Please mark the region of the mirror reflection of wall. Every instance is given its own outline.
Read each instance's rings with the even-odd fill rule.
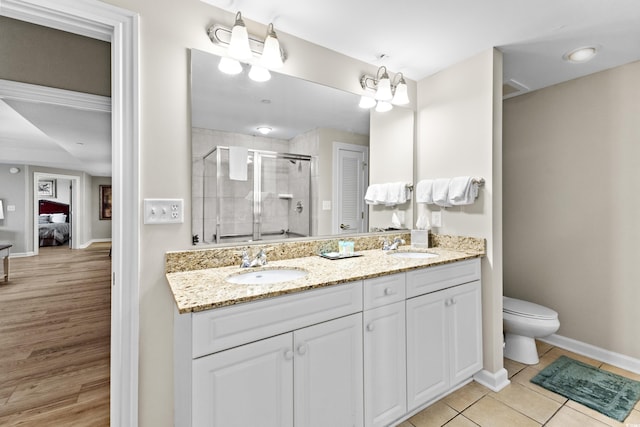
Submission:
[[[297,78],[272,72],[271,80],[262,83],[251,81],[247,76],[247,67],[239,75],[227,75],[218,71],[219,56],[191,49],[192,135],[192,234],[198,236],[199,243],[223,242],[218,237],[228,234],[227,241],[244,241],[255,240],[256,232],[262,230],[259,239],[278,239],[305,235],[316,236],[333,234],[335,198],[333,191],[333,179],[337,169],[333,164],[333,148],[336,143],[353,144],[369,147],[370,119],[379,114],[358,108],[360,96]],[[237,189],[238,182],[217,184],[206,183],[204,158],[217,147],[244,147],[251,150],[307,156],[313,159],[308,163],[311,182],[306,194],[297,194],[292,187],[269,191],[275,198],[266,197],[256,205],[253,197],[246,198],[249,192]],[[280,212],[278,220],[273,220],[242,213],[257,209],[263,212]],[[413,160],[402,157],[407,165],[399,166],[394,162],[393,170],[402,170],[402,175],[413,172]],[[413,123],[406,131],[392,132],[403,137],[409,132],[408,148],[413,150]],[[302,217],[297,211],[301,207],[304,214],[309,214],[309,231],[298,223]],[[384,221],[375,226],[389,226],[392,211],[383,213]],[[284,173],[285,168],[274,168],[276,175]],[[390,146],[398,145],[396,138],[389,141]],[[219,201],[217,205],[208,202],[217,197]],[[263,134],[262,127],[271,129],[268,134]],[[263,177],[267,182],[271,179],[278,181],[277,177]],[[229,218],[233,218],[235,222],[222,225]],[[284,230],[286,235],[269,235]],[[399,109],[404,110],[413,117],[413,110]],[[298,183],[296,179],[286,179],[290,183]],[[373,224],[366,224],[364,230],[369,230]],[[409,203],[404,209],[412,210]]]

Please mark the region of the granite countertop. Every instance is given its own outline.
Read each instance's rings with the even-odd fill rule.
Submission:
[[[438,247],[420,250],[412,249],[409,245],[400,247],[397,251],[430,252],[439,256],[431,258],[396,258],[388,255],[392,251],[372,250],[358,251],[362,256],[345,259],[331,260],[316,256],[289,259],[269,262],[265,267],[243,268],[233,266],[167,273],[166,276],[175,299],[180,314],[200,311],[317,288],[345,283],[397,273],[479,257],[485,254],[481,252],[452,250]],[[305,277],[285,282],[265,285],[240,285],[227,282],[226,278],[231,275],[253,271],[276,269],[280,268],[301,269],[309,272]]]

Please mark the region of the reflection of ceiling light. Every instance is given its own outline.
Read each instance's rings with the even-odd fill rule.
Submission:
[[[231,58],[225,57],[221,57],[220,61],[218,65],[218,69],[222,72],[226,74],[233,75],[239,74],[243,70],[242,66],[239,61]]]
[[[393,107],[391,103],[386,101],[378,101],[377,105],[376,106],[375,111],[380,112],[386,112],[390,111]]]
[[[583,63],[588,61],[592,59],[598,52],[598,48],[594,46],[586,46],[588,47],[583,47],[575,49],[563,55],[563,59],[570,62],[579,63]]]
[[[261,66],[253,65],[250,70],[248,75],[251,80],[258,82],[263,82],[267,81],[271,79],[271,75],[268,69]]]
[[[265,135],[269,134],[272,130],[272,128],[265,126],[261,126],[257,128],[258,132],[259,132],[264,135]]]
[[[359,103],[359,107],[365,109],[369,109],[375,106],[376,106],[376,101],[375,99],[371,97],[366,95],[362,95],[362,96]]]
[[[16,167],[11,167],[9,170],[10,173],[12,174],[16,174],[20,172],[20,169]]]

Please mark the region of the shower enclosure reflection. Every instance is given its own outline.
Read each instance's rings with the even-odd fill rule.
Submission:
[[[313,158],[311,156],[253,149],[249,149],[245,165],[239,165],[247,168],[247,180],[234,180],[230,178],[229,147],[217,146],[203,157],[201,166],[202,194],[202,203],[201,234],[203,243],[219,243],[253,241],[294,237],[304,237],[312,235],[312,182],[311,175]]]

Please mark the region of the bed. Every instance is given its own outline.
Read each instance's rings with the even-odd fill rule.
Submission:
[[[45,200],[39,200],[39,246],[57,246],[65,244],[69,239],[70,235],[69,212],[69,205],[57,202]]]

